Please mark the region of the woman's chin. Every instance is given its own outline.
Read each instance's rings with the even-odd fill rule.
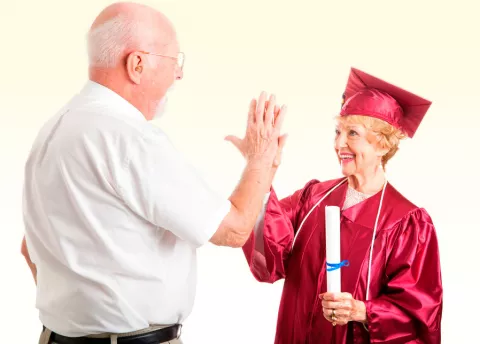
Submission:
[[[348,177],[354,174],[354,171],[352,169],[348,168],[346,168],[342,166],[341,171],[341,172],[344,177]]]

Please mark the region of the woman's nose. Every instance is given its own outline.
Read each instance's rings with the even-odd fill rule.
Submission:
[[[346,138],[344,134],[342,133],[340,133],[336,136],[335,141],[335,147],[337,150],[341,148],[343,148],[347,146],[346,142]]]

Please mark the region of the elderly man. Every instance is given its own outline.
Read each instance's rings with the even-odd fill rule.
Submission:
[[[278,165],[279,155],[286,139],[279,134],[286,109],[275,106],[275,98],[264,93],[250,104],[246,136],[241,140],[234,137],[227,138],[246,152],[247,164],[239,184],[229,199],[220,198],[203,182],[196,172],[175,150],[164,133],[148,121],[161,114],[166,93],[176,81],[183,78],[183,60],[172,24],[162,14],[146,6],[128,3],[118,3],[105,8],[95,20],[89,33],[89,80],[83,89],[43,126],[34,143],[25,168],[24,205],[25,238],[21,247],[37,283],[37,306],[43,326],[40,343],[180,343],[180,326],[191,310],[196,288],[196,248],[209,241],[216,245],[239,247],[247,240],[262,206],[262,199],[270,187],[272,172]]]

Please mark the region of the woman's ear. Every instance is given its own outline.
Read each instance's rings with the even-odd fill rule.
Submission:
[[[378,157],[382,157],[386,155],[389,151],[389,149],[387,148],[378,148],[376,152],[376,154]]]
[[[388,153],[390,149],[385,146],[385,142],[384,137],[380,134],[373,134],[375,135],[376,143],[376,154],[378,157],[382,157]]]

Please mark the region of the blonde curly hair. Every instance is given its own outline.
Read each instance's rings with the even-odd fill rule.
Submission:
[[[388,150],[386,154],[382,158],[382,165],[384,168],[387,163],[396,153],[399,149],[399,142],[407,137],[403,132],[384,121],[370,116],[362,115],[349,115],[347,116],[337,116],[336,119],[344,123],[358,124],[362,125],[373,134],[376,138],[380,148]]]

